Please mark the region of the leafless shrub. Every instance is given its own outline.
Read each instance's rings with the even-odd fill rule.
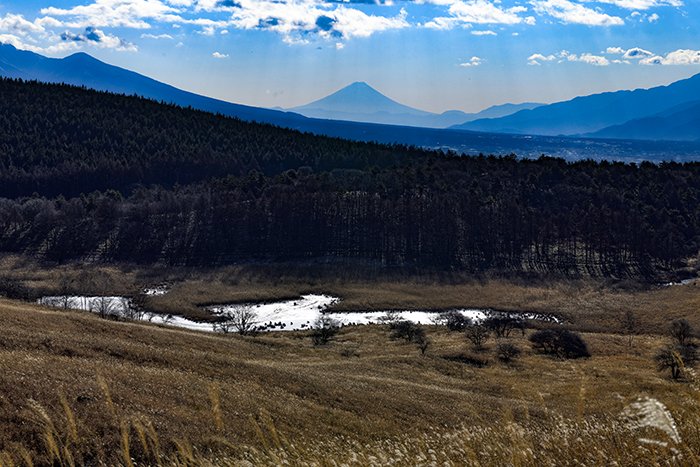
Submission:
[[[326,315],[320,315],[315,321],[312,327],[311,338],[314,345],[325,345],[337,335],[340,330],[340,323],[336,320]]]
[[[691,343],[693,338],[694,334],[692,327],[686,319],[679,319],[673,321],[670,326],[669,332],[671,337],[674,339],[679,346],[685,346]]]
[[[491,333],[489,329],[484,326],[480,324],[474,324],[467,327],[465,331],[465,335],[468,340],[472,343],[473,347],[477,350],[483,349],[484,344],[489,338]]]
[[[510,363],[514,360],[521,354],[521,350],[513,344],[509,343],[500,343],[497,347],[497,358],[504,363]]]
[[[213,326],[215,331],[227,334],[233,332],[243,335],[252,335],[258,328],[259,323],[258,316],[251,305],[239,305],[234,308],[225,312],[220,315],[220,319]]]

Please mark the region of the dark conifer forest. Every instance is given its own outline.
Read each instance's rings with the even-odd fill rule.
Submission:
[[[90,261],[199,266],[259,262],[331,262],[474,272],[489,271],[579,275],[649,276],[679,266],[686,258],[697,255],[700,242],[700,163],[631,164],[584,161],[570,163],[560,159],[519,160],[515,157],[465,156],[410,147],[359,143],[295,132],[131,97],[97,92],[68,86],[4,80],[0,82],[0,252],[26,254],[49,262]]]

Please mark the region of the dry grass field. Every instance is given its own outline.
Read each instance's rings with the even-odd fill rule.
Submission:
[[[513,364],[504,364],[495,359],[495,340],[482,352],[473,352],[460,333],[449,333],[445,328],[429,327],[430,348],[423,356],[413,344],[391,339],[384,326],[346,327],[330,345],[315,347],[304,333],[273,333],[250,337],[212,335],[146,324],[106,321],[88,313],[51,310],[16,301],[0,300],[0,465],[258,465],[696,465],[700,462],[700,388],[691,371],[683,382],[672,382],[667,374],[657,372],[652,357],[666,339],[657,335],[637,335],[629,347],[627,336],[585,332],[592,358],[564,361],[534,353],[525,336],[509,338],[524,354]],[[535,289],[525,302],[536,306],[548,291]],[[483,368],[454,359],[458,356],[486,361]],[[360,296],[364,288],[347,288]],[[674,314],[667,303],[663,313]]]

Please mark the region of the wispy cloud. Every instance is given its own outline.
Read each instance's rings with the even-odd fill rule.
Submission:
[[[540,53],[532,54],[527,60],[529,65],[540,65],[545,62],[552,62],[557,61],[558,63],[569,62],[578,62],[598,66],[606,66],[610,65],[610,60],[603,56],[590,53],[574,54],[564,50],[563,50],[555,54],[544,55]]]
[[[528,64],[537,66],[547,62],[581,62],[599,66],[607,66],[611,64],[628,64],[637,63],[643,65],[700,65],[700,50],[680,49],[660,56],[651,51],[638,47],[634,47],[627,49],[615,46],[605,48],[602,56],[590,53],[573,54],[565,50],[552,54],[535,53],[527,58]],[[604,56],[618,56],[618,58]]]

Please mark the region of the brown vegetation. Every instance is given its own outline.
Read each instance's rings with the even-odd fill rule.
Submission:
[[[327,465],[332,459],[354,465],[380,465],[393,458],[400,465],[410,465],[421,458],[450,465],[539,464],[570,458],[585,463],[657,463],[696,464],[700,453],[700,400],[695,383],[676,383],[656,371],[652,353],[665,339],[651,336],[638,336],[630,350],[626,336],[585,333],[593,358],[566,362],[532,353],[526,337],[519,334],[504,340],[515,344],[524,351],[514,366],[498,363],[495,343],[479,354],[487,366],[479,368],[448,357],[470,351],[462,334],[435,327],[427,329],[432,344],[424,357],[413,343],[390,339],[388,326],[346,328],[327,346],[314,347],[306,333],[269,333],[254,338],[189,332],[150,325],[106,321],[88,313],[47,310],[18,302],[0,301],[0,428],[1,464],[31,458],[35,464],[61,459],[67,464],[91,462],[157,464],[221,465],[247,460],[257,465],[275,465],[286,459],[293,464]],[[677,441],[662,428],[635,427],[620,414],[641,396],[661,401],[676,420]]]

